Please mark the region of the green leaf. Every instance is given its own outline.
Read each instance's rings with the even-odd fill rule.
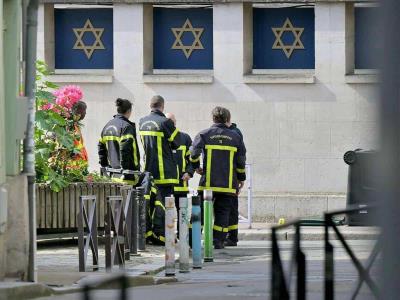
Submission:
[[[49,81],[45,81],[44,84],[47,88],[56,89],[59,87],[58,85]]]
[[[55,97],[54,96],[51,92],[43,90],[38,90],[40,91],[36,91],[36,99],[39,100],[46,100],[51,103],[55,103],[54,102]]]
[[[53,111],[49,110],[48,113],[48,118],[50,118],[54,123],[55,124],[62,126],[65,126],[67,123],[66,119],[57,113]]]

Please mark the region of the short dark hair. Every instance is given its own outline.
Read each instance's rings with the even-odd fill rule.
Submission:
[[[156,95],[152,97],[150,101],[150,108],[154,109],[158,109],[164,106],[164,99],[163,97],[159,95]]]
[[[72,108],[72,113],[75,114],[81,114],[86,111],[87,107],[87,104],[86,103],[82,101],[78,101],[77,104],[76,102]]]
[[[212,111],[212,116],[214,123],[220,123],[224,124],[228,122],[230,118],[230,114],[229,110],[223,107],[217,106]]]
[[[132,104],[129,100],[120,98],[117,98],[115,102],[117,108],[117,112],[120,114],[124,114],[128,112],[128,111],[132,109]]]

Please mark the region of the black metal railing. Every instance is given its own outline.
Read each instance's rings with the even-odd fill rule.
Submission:
[[[272,280],[271,284],[272,292],[272,300],[285,300],[290,299],[290,292],[291,280],[294,268],[296,268],[297,278],[296,287],[297,299],[305,299],[306,295],[306,264],[305,255],[301,248],[301,232],[302,220],[297,220],[299,221],[290,222],[286,224],[277,226],[272,228]],[[295,233],[292,254],[292,258],[290,262],[289,274],[285,276],[284,268],[281,256],[278,242],[277,231],[291,226],[295,226]]]
[[[123,272],[122,274],[112,275],[111,275],[105,279],[99,280],[95,282],[91,283],[85,284],[83,288],[83,299],[86,300],[90,300],[92,299],[91,295],[91,291],[93,291],[98,290],[110,285],[118,285],[119,287],[120,292],[119,297],[120,300],[126,300],[128,299],[127,294],[128,282],[128,278]],[[112,299],[116,299],[118,298],[114,298]]]
[[[90,247],[92,253],[93,265],[93,271],[97,271],[99,267],[98,252],[98,244],[97,223],[96,218],[97,212],[97,208],[96,195],[90,196],[80,196],[79,199],[78,231],[78,242],[79,264],[79,272],[85,272],[89,248]]]
[[[126,231],[124,209],[124,205],[122,196],[108,196],[107,199],[107,210],[105,224],[105,250],[106,270],[110,273],[114,264],[118,264],[121,269],[125,267],[125,259]]]
[[[337,215],[358,213],[367,209],[372,212],[378,208],[372,205],[367,206],[362,208],[358,207],[332,212],[325,213],[324,224],[325,258],[325,287],[324,291],[326,300],[334,300],[334,282],[335,278],[334,273],[334,246],[330,243],[329,228],[332,228],[336,236],[349,256],[358,273],[358,280],[350,299],[356,299],[363,283],[365,282],[370,289],[374,296],[378,299],[380,294],[378,286],[374,280],[370,277],[370,270],[377,257],[381,250],[381,234],[378,238],[369,257],[368,258],[365,265],[359,260],[336,225],[333,221],[333,217]]]
[[[285,300],[291,298],[291,281],[294,269],[296,268],[296,286],[295,291],[296,299],[301,300],[306,299],[307,288],[306,283],[307,278],[306,273],[306,256],[301,247],[301,227],[310,225],[307,220],[297,220],[286,224],[272,227],[272,255],[271,300]],[[348,209],[325,213],[325,217],[319,225],[324,227],[324,249],[325,253],[324,276],[324,295],[326,300],[334,300],[334,286],[335,282],[334,265],[334,247],[330,240],[330,233],[329,228],[331,228],[347,253],[358,272],[358,280],[350,299],[355,299],[360,291],[362,284],[365,282],[372,292],[373,295],[378,299],[380,294],[378,286],[371,276],[370,271],[381,250],[381,236],[380,234],[364,266],[357,257],[347,242],[343,234],[340,232],[334,219],[335,216],[346,214],[355,214],[365,210],[374,211],[377,207],[373,205],[369,205],[364,207],[353,207]],[[289,263],[289,271],[285,274],[284,266],[282,260],[278,240],[278,231],[289,227],[295,227],[295,232],[292,253],[292,257]]]

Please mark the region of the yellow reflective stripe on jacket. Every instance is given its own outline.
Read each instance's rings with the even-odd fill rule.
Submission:
[[[124,135],[120,137],[121,141],[126,139],[130,139],[130,138],[134,139],[134,136],[131,134],[126,134],[128,135]]]
[[[232,225],[228,226],[228,229],[229,231],[238,230],[238,224],[234,224],[236,225]]]
[[[245,169],[243,168],[244,169],[238,168],[235,170],[239,173],[245,173]]]
[[[154,180],[155,184],[179,184],[179,180],[177,179],[160,179],[158,180],[156,179]]]
[[[188,192],[189,190],[190,189],[186,186],[180,187],[182,186],[175,186],[174,189],[175,192]]]
[[[116,136],[103,136],[101,139],[102,143],[104,143],[108,141],[115,141],[120,142],[120,137]]]
[[[230,151],[229,168],[229,177],[228,181],[229,179],[229,188],[232,188],[233,182],[233,167],[234,153],[235,153],[234,151]]]
[[[157,194],[157,189],[155,187],[151,187],[151,191],[152,193]]]
[[[161,180],[165,179],[164,166],[163,158],[162,143],[162,138],[159,136],[157,136],[157,142],[158,160],[159,170],[160,180]]]
[[[205,149],[220,150],[230,151],[237,152],[237,147],[231,146],[215,145],[205,145]]]
[[[208,187],[200,186],[196,189],[199,191],[207,190],[211,190],[215,192],[226,193],[236,194],[236,189],[229,188],[213,187]]]
[[[146,200],[150,200],[151,196],[150,198],[150,195],[144,195],[144,199]]]
[[[134,161],[134,165],[137,166],[139,165],[137,154],[137,149],[135,139],[133,135],[132,134],[129,134],[121,136],[120,141],[131,139],[133,140],[133,151]]]
[[[119,143],[121,143],[121,141],[131,139],[133,140],[133,151],[134,161],[134,165],[137,166],[139,165],[137,154],[137,149],[135,139],[133,135],[132,134],[128,134],[120,137],[116,136],[104,136],[99,139],[99,142],[104,144],[109,141],[116,141]]]
[[[179,131],[176,127],[174,131],[168,139],[169,142],[172,142],[175,138]]]
[[[213,229],[220,232],[226,232],[224,233],[228,232],[228,228],[224,228],[220,226],[216,225],[215,226],[214,224]]]
[[[237,147],[232,146],[214,145],[205,145],[205,149],[207,150],[206,175],[206,188],[209,189],[209,188],[217,192],[217,188],[221,192],[236,193],[236,190],[232,189],[233,181],[233,167],[234,153],[237,152]],[[211,175],[212,155],[212,151],[215,150],[230,151],[229,162],[229,169],[228,188],[218,188],[216,187],[212,188],[210,187],[211,183]]]
[[[139,131],[139,134],[142,136],[151,136],[164,137],[164,133],[163,132],[155,131]]]
[[[182,151],[182,172],[184,173],[186,169],[186,149],[187,149],[186,145],[182,145],[176,150],[178,151]]]
[[[137,178],[134,180],[124,180],[126,179],[116,178],[114,177],[110,179],[114,182],[126,184],[132,185],[136,185],[138,182],[138,178]]]
[[[206,171],[206,185],[207,187],[211,185],[211,166],[212,154],[212,150],[211,148],[207,148],[207,154]]]
[[[162,202],[158,200],[155,201],[155,206],[161,206],[165,211],[165,208]]]
[[[153,235],[153,232],[152,231],[148,231],[147,233],[146,231],[145,237],[147,238]]]

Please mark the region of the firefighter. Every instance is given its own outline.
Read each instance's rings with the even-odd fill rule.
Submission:
[[[156,206],[152,215],[153,220],[153,233],[154,243],[164,244],[165,239],[164,235],[165,213],[165,209],[164,205],[165,197],[170,196],[174,194],[174,186],[179,184],[180,180],[179,176],[178,167],[174,159],[172,150],[178,150],[180,135],[178,129],[175,128],[173,121],[167,118],[164,114],[164,101],[163,97],[156,95],[150,101],[151,113],[140,120],[139,131],[144,150],[145,158],[145,170],[151,173],[160,195],[156,202]]]
[[[188,192],[189,194],[188,182],[193,176],[194,171],[191,164],[189,160],[190,156],[190,152],[189,150],[192,143],[191,137],[186,133],[180,131],[179,146],[178,150],[173,150],[174,159],[179,169],[179,175],[180,181],[178,185],[174,186],[175,205],[176,205],[178,220],[179,225],[179,198],[182,197],[187,197]],[[167,118],[172,120],[176,127],[176,120],[175,115],[171,113],[167,113],[166,116]],[[178,233],[179,231],[179,226],[178,227]]]
[[[102,131],[98,146],[98,151],[101,168],[109,168],[133,171],[140,171],[140,158],[136,136],[136,130],[135,123],[129,121],[132,111],[132,104],[129,100],[118,98],[115,103],[117,108],[117,114],[107,123]],[[120,172],[114,172],[116,173],[111,173],[112,181],[136,186],[139,180],[139,176],[131,174],[123,174]]]
[[[214,124],[208,129],[201,131],[194,139],[191,149],[190,159],[194,166],[202,175],[199,184],[198,190],[213,190],[214,205],[214,225],[213,229],[214,241],[214,249],[220,249],[224,247],[224,243],[229,227],[229,218],[232,210],[237,211],[235,204],[237,191],[243,187],[246,176],[245,172],[246,150],[242,138],[235,132],[227,127],[230,113],[226,108],[220,107],[215,107],[212,111],[212,116]],[[203,169],[200,169],[200,155],[203,154]]]
[[[238,234],[239,212],[239,201],[238,197],[241,190],[237,190],[236,196],[234,201],[233,202],[233,208],[230,213],[229,220],[228,229],[228,233],[225,241],[224,246],[237,246],[238,238]],[[243,135],[242,133],[235,123],[231,123],[231,117],[229,113],[228,125],[227,123],[228,128],[236,132],[242,139],[243,141]]]

